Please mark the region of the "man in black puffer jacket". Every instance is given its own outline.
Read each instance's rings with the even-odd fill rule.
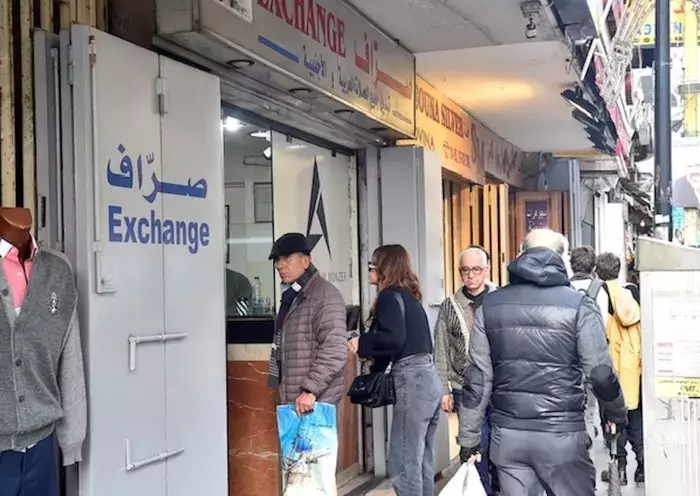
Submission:
[[[546,229],[530,231],[526,238],[521,256],[509,265],[510,285],[485,296],[482,307],[476,314],[471,339],[460,420],[459,440],[462,460],[466,462],[479,454],[481,427],[487,406],[490,401],[492,430],[490,457],[497,469],[502,492],[505,496],[538,495],[545,491],[552,496],[595,496],[595,469],[590,457],[584,415],[586,396],[583,377],[588,377],[607,421],[612,424],[625,425],[627,412],[619,381],[613,371],[600,312],[594,300],[571,287],[563,257],[567,244],[564,236]]]

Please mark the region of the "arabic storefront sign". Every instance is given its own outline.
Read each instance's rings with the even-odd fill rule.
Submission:
[[[513,145],[477,121],[473,121],[472,134],[478,163],[482,163],[486,174],[515,187],[524,187],[525,183],[524,170],[526,153]]]
[[[468,180],[480,184],[484,183],[488,174],[513,186],[523,186],[524,181],[523,172],[525,153],[497,135],[473,118],[458,105],[439,92],[423,79],[417,77],[416,106],[416,143],[428,149],[439,151],[442,159],[442,166]]]
[[[119,243],[152,244],[185,246],[191,254],[196,254],[200,248],[208,246],[210,242],[210,226],[205,222],[199,222],[180,219],[161,219],[153,206],[148,216],[134,216],[124,213],[123,205],[111,204],[107,207],[108,223],[108,237],[110,242]],[[161,182],[154,170],[149,175],[147,170],[155,161],[155,156],[152,152],[145,155],[139,154],[134,163],[123,143],[117,146],[119,166],[112,166],[112,159],[108,161],[106,169],[107,183],[112,187],[140,191],[144,201],[153,205],[160,195],[170,195],[200,199],[205,199],[207,195],[207,183],[205,179],[200,179],[193,183],[191,179],[184,183]]]
[[[537,201],[526,201],[525,204],[526,229],[526,233],[534,229],[540,229],[549,227],[548,208],[548,203],[545,199],[544,201],[539,200]]]
[[[418,77],[416,96],[416,142],[427,149],[438,151],[441,155],[442,167],[449,170],[470,181],[480,184],[484,183],[484,173],[483,162],[478,161],[473,145],[472,134],[472,125],[474,121],[463,109],[440,93],[425,81]]]
[[[683,43],[683,28],[685,11],[687,0],[666,0],[671,2],[671,7],[670,20],[671,24],[670,29],[671,39],[671,43]],[[635,45],[655,45],[655,12],[653,8],[637,34],[634,41]],[[692,3],[689,4],[692,8]]]
[[[236,9],[231,9],[231,0],[199,0],[199,29],[212,32],[257,57],[263,61],[296,76],[346,103],[357,110],[382,122],[388,126],[408,135],[414,135],[414,105],[415,61],[413,55],[399,46],[342,0],[254,0],[249,22],[239,11],[241,2],[236,2]]]

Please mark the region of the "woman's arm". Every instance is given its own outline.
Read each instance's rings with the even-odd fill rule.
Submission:
[[[399,354],[403,349],[406,338],[406,325],[405,318],[396,298],[402,298],[402,294],[392,290],[382,290],[378,296],[376,309],[375,322],[373,331],[362,335],[359,340],[358,355],[363,358],[368,357],[393,357]]]

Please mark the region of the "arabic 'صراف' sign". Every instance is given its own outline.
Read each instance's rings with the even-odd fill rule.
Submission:
[[[207,247],[210,242],[210,227],[206,222],[166,219],[160,219],[155,210],[151,208],[149,216],[142,217],[125,214],[123,206],[110,204],[108,208],[108,220],[109,242],[121,243],[150,244],[185,246],[191,254],[196,254],[202,246]],[[120,144],[117,149],[121,156],[118,167],[113,170],[111,158],[108,162],[106,170],[108,184],[113,187],[133,190],[135,185],[140,192],[147,191],[142,197],[146,202],[153,204],[159,195],[169,195],[205,199],[207,195],[207,183],[205,179],[200,179],[194,182],[190,179],[184,184],[160,181],[155,171],[151,173],[149,180],[144,181],[144,156],[139,154],[134,168],[134,164],[124,145]],[[155,160],[154,153],[147,153],[145,157],[146,166],[153,164]]]

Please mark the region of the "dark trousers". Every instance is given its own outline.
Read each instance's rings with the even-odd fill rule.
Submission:
[[[619,434],[617,447],[618,457],[621,465],[626,464],[627,458],[626,444],[629,442],[638,462],[644,458],[643,447],[643,419],[642,408],[628,411],[628,425]]]
[[[476,467],[480,477],[482,484],[484,487],[488,496],[492,496],[492,489],[490,473],[489,447],[491,432],[490,423],[487,416],[482,426],[481,435],[481,452],[482,454],[481,461],[476,464]]]
[[[54,436],[49,436],[24,453],[12,451],[0,452],[0,495],[5,496],[57,496],[58,492],[57,477],[57,471],[55,463]]]

